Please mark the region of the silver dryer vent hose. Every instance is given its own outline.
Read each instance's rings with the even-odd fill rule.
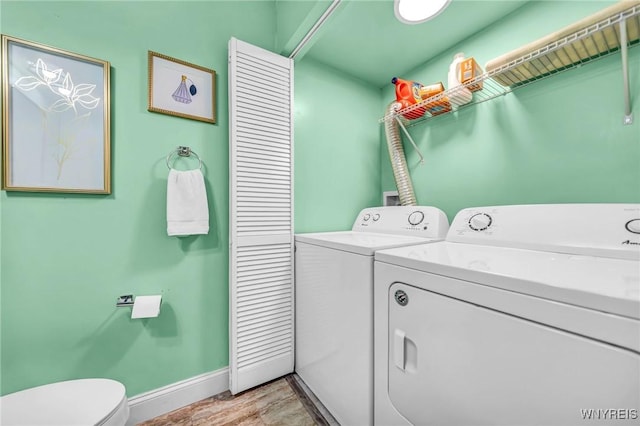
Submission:
[[[417,203],[403,148],[400,132],[399,125],[395,117],[396,113],[402,105],[395,101],[390,103],[385,112],[385,117],[388,117],[384,123],[388,149],[395,181],[397,187],[401,205],[406,206],[415,206]]]

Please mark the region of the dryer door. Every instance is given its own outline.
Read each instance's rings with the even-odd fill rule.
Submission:
[[[613,419],[637,420],[640,397],[640,355],[595,341],[452,298],[397,282],[389,288],[389,348],[388,356],[389,396],[396,409],[412,423],[418,425],[583,425],[588,418],[590,424]],[[454,281],[449,278],[430,276],[430,280]]]

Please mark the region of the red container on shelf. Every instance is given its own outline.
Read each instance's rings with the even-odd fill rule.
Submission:
[[[422,101],[420,94],[420,89],[424,86],[417,82],[405,80],[395,77],[391,81],[395,86],[396,100],[401,104],[403,109]],[[426,107],[419,107],[412,111],[403,114],[404,117],[408,119],[416,119],[422,117],[426,111]]]

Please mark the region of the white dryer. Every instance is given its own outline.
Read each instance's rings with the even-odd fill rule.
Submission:
[[[441,241],[448,231],[448,220],[442,211],[433,207],[411,206],[365,208],[357,217],[351,231],[299,234],[295,235],[295,371],[341,425],[371,426],[373,420],[373,267],[375,251],[380,249]]]
[[[640,424],[640,204],[572,204],[486,207],[466,209],[456,215],[444,242],[379,251],[375,254],[374,315],[375,403],[375,425],[533,425]]]

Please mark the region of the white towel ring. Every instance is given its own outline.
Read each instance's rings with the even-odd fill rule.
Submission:
[[[178,146],[175,150],[171,151],[166,158],[166,163],[169,170],[172,170],[171,161],[175,155],[183,157],[189,157],[193,154],[199,163],[199,169],[202,169],[202,161],[196,152],[189,147],[183,146]]]

